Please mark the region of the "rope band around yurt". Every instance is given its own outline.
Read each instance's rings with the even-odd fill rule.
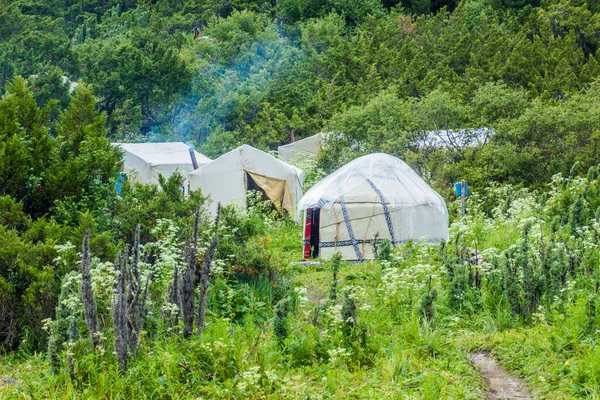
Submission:
[[[382,205],[383,210],[387,225],[390,235],[392,244],[395,243],[395,238],[393,226],[389,210],[386,199],[381,192],[371,180],[372,179],[366,179],[366,180],[374,191],[375,191],[379,198]]]
[[[344,219],[350,239],[355,251],[358,261],[362,261],[363,257],[358,245],[358,241],[356,239],[352,228],[351,223],[345,201],[344,196],[340,196],[340,203]]]

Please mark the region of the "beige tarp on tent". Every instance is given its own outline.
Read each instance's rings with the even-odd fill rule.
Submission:
[[[324,133],[319,133],[319,134],[308,137],[283,146],[278,146],[278,154],[281,159],[288,162],[300,159],[303,157],[310,156],[315,157],[321,150]]]
[[[189,146],[182,142],[170,142],[168,143],[114,143],[123,150],[124,169],[132,183],[153,184],[158,184],[158,177],[160,173],[165,178],[167,178],[177,171],[182,174],[187,183],[189,173],[193,171],[193,167],[189,150]],[[199,166],[203,165],[211,161],[209,158],[198,152],[194,151],[197,162]]]
[[[190,190],[201,189],[205,195],[209,195],[212,201],[208,209],[214,212],[219,201],[223,206],[235,202],[245,207],[247,191],[255,186],[263,190],[266,196],[277,205],[282,207],[291,213],[295,213],[297,203],[303,193],[302,186],[304,175],[302,170],[279,160],[267,153],[247,145],[243,145],[225,154],[190,174]]]
[[[328,258],[338,250],[345,260],[358,260],[373,258],[372,247],[374,236],[379,232],[379,239],[387,239],[396,244],[411,240],[422,240],[430,242],[437,242],[448,239],[448,213],[446,205],[441,196],[430,187],[404,162],[390,155],[378,153],[361,157],[347,164],[312,187],[299,202],[297,210],[319,209],[319,257]]]

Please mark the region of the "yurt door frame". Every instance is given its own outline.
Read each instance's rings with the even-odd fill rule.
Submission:
[[[320,231],[320,208],[313,208],[305,210],[304,227],[304,252],[303,257],[304,259],[317,258],[319,257]]]

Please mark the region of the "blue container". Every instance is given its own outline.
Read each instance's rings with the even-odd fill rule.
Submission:
[[[455,184],[455,190],[456,196],[459,196],[459,198],[462,194],[462,184],[463,183],[459,182]],[[467,196],[469,194],[468,189],[468,183],[465,183],[465,196]]]

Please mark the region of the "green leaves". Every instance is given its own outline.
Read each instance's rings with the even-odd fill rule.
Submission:
[[[478,88],[475,92],[473,100],[474,111],[479,120],[480,126],[494,126],[506,120],[511,119],[518,118],[528,106],[527,92],[523,89],[518,89],[511,88],[503,83],[492,83],[490,82]]]
[[[78,50],[84,68],[83,75],[86,80],[92,83],[92,87],[96,93],[101,96],[101,108],[107,112],[113,131],[119,129],[112,117],[114,112],[123,107],[139,106],[143,117],[142,129],[147,132],[155,126],[159,126],[174,113],[169,104],[176,100],[189,83],[190,76],[186,64],[172,44],[158,38],[148,29],[129,30],[128,35],[101,40],[87,40]]]
[[[338,166],[345,163],[358,156],[368,153],[382,151],[399,154],[403,153],[413,142],[416,137],[414,132],[415,122],[411,115],[414,109],[411,101],[400,100],[392,94],[383,92],[376,97],[363,107],[357,106],[351,107],[347,110],[334,116],[326,130],[336,132],[326,139],[326,151],[324,157],[327,162]],[[348,149],[352,149],[352,153],[348,153]]]

